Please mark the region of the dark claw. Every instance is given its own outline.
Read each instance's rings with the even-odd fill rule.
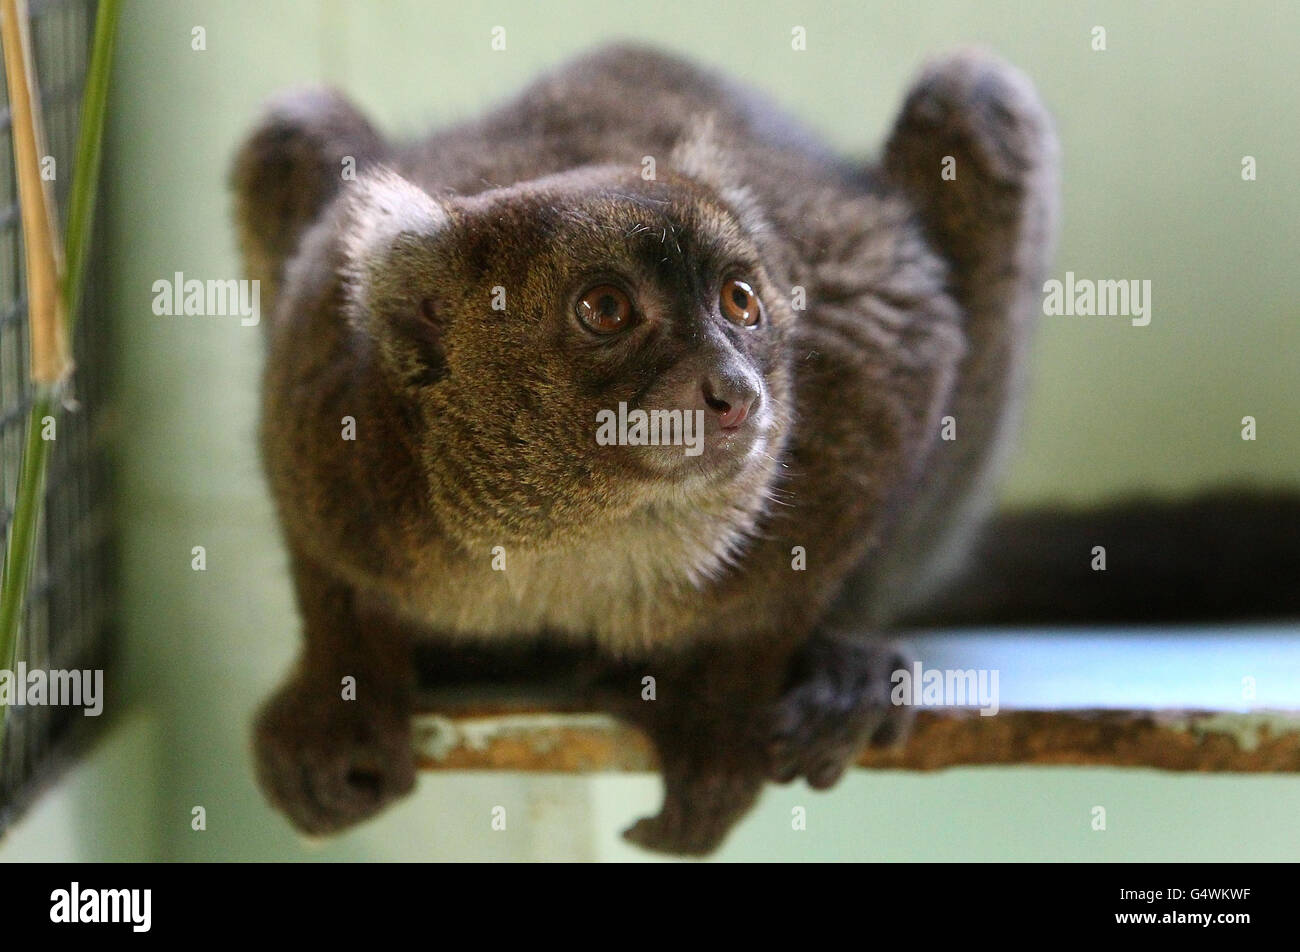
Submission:
[[[802,775],[815,790],[833,787],[869,744],[891,744],[906,736],[911,720],[911,710],[893,706],[889,699],[892,672],[907,665],[908,659],[894,646],[856,638],[820,636],[808,645],[793,662],[789,683],[773,714],[768,748],[771,755],[769,778],[785,784]]]

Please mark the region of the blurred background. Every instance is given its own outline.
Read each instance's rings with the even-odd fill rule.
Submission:
[[[255,448],[262,334],[233,317],[157,317],[151,307],[155,279],[239,277],[225,174],[264,97],[284,86],[324,80],[341,88],[397,138],[474,115],[572,54],[613,38],[640,38],[723,69],[763,89],[848,155],[873,156],[918,65],[929,55],[967,42],[990,46],[1028,72],[1056,115],[1064,148],[1064,219],[1054,276],[1151,280],[1153,309],[1147,328],[1120,318],[1043,318],[1022,445],[1006,487],[1005,502],[1094,501],[1144,489],[1170,494],[1219,483],[1300,485],[1300,276],[1295,261],[1300,198],[1299,4],[1250,0],[1228,3],[798,3],[424,2],[131,0],[122,18],[109,110],[99,244],[112,346],[105,353],[113,395],[121,656],[111,674],[119,707],[108,734],[0,843],[0,859],[643,859],[616,834],[658,804],[658,779],[648,776],[424,775],[417,794],[368,825],[322,845],[304,842],[261,800],[247,753],[250,715],[291,664],[299,638],[286,564]],[[1300,849],[1300,777],[1190,776],[1089,768],[988,768],[921,774],[858,770],[831,794],[773,787],[719,855],[720,859],[1294,859]],[[1088,824],[1091,805],[1106,804],[1111,829],[1099,835]],[[490,810],[500,803],[511,811],[508,831],[491,831]],[[790,831],[793,805],[809,808],[808,830]],[[1242,157],[1256,158],[1257,181],[1242,181]],[[1258,439],[1240,439],[1245,415],[1257,418]],[[192,548],[206,548],[207,571],[191,570]],[[791,50],[793,27],[806,28],[807,50]],[[191,829],[193,807],[205,807],[206,830]],[[495,26],[506,28],[506,50],[490,48]],[[1093,50],[1094,26],[1105,27],[1105,51]]]

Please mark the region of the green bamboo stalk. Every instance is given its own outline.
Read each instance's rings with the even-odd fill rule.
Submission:
[[[49,442],[40,438],[41,420],[53,410],[55,403],[51,393],[38,394],[30,409],[5,562],[0,603],[0,668],[12,670],[23,597],[29,577],[45,477]],[[0,725],[3,725],[5,708],[0,705]],[[0,750],[4,740],[0,735]]]
[[[106,110],[107,92],[120,0],[101,0],[97,11],[95,31],[85,87],[65,241],[65,267],[61,287],[68,340],[75,326],[92,224]],[[57,410],[59,403],[55,388],[39,385],[27,421],[27,429],[0,588],[0,667],[13,670],[23,606],[34,556],[50,443],[40,437],[43,419]],[[0,752],[3,748],[7,706],[0,705]]]
[[[120,9],[119,0],[101,0],[98,8],[92,50],[83,97],[76,160],[65,239],[65,268],[63,290],[69,341],[76,324],[86,260],[90,245],[90,236],[98,181],[110,70]]]

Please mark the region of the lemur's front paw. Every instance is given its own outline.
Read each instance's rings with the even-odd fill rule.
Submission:
[[[732,769],[702,764],[696,769],[670,764],[665,766],[664,777],[665,790],[663,807],[658,815],[641,819],[623,832],[626,839],[646,849],[673,854],[700,856],[707,855],[719,847],[733,826],[753,805],[766,779],[761,770]]]
[[[255,722],[254,753],[259,783],[270,801],[303,832],[315,835],[330,834],[367,818],[414,787],[415,766],[411,743],[409,712],[399,710],[400,705],[368,705],[294,681],[281,688],[262,708]]]
[[[914,717],[910,707],[892,705],[890,698],[892,672],[908,665],[909,659],[897,646],[859,638],[818,636],[805,646],[793,660],[787,689],[773,711],[769,743],[771,778],[782,784],[803,776],[813,788],[824,789],[833,786],[869,744],[888,745],[905,739]]]

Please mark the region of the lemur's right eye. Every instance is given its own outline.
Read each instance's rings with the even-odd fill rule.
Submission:
[[[630,322],[632,310],[631,302],[626,293],[614,285],[604,284],[592,288],[584,293],[577,302],[576,309],[577,316],[586,327],[597,334],[613,334],[623,329]]]

